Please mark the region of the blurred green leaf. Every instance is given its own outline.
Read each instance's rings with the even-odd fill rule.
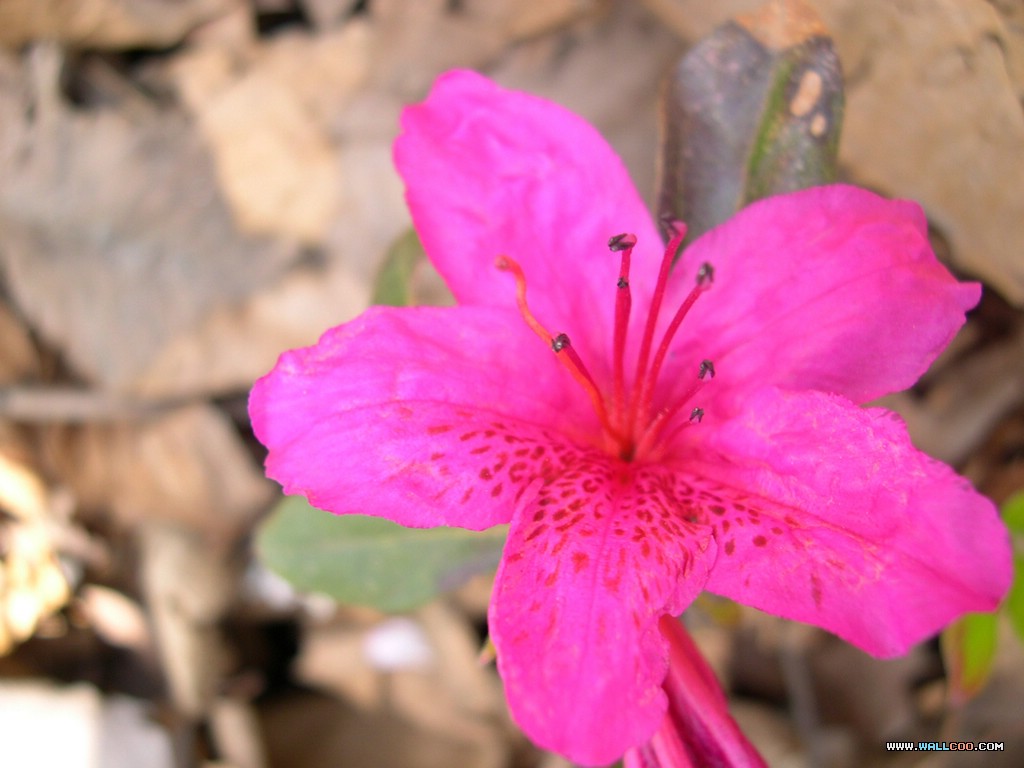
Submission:
[[[843,107],[843,87],[839,61],[830,38],[817,16],[802,0],[773,0],[759,11],[727,22],[690,50],[667,79],[662,94],[662,137],[658,210],[662,218],[683,220],[688,224],[690,241],[724,220],[748,203],[766,196],[832,182],[836,176],[836,159]]]
[[[949,626],[942,634],[941,645],[949,681],[949,697],[954,704],[964,703],[978,693],[988,680],[996,650],[998,613],[970,613]]]
[[[1020,551],[1024,543],[1024,492],[1014,495],[1001,506],[1001,516],[1010,531],[1014,548],[1013,565],[1013,582],[999,610],[984,614],[968,614],[947,628],[942,635],[942,650],[950,681],[950,697],[954,703],[961,703],[973,697],[985,684],[989,676],[996,651],[999,616],[1005,612],[1019,638],[1024,641],[1024,552]]]
[[[1014,580],[1004,602],[1003,607],[1019,639],[1024,643],[1024,555],[1014,554]]]
[[[1019,536],[1024,536],[1024,492],[1018,492],[1007,500],[1003,505],[1001,509],[1001,514],[1002,518],[1012,534]]]
[[[400,306],[409,306],[415,303],[414,288],[414,275],[417,267],[425,258],[424,251],[415,230],[410,229],[393,243],[375,280],[371,303],[375,305]]]
[[[1019,492],[1005,501],[1001,509],[1002,518],[1011,532],[1015,551],[1014,560],[1014,580],[1002,606],[1005,611],[1018,637],[1024,642],[1024,492]]]
[[[494,570],[498,564],[507,533],[505,525],[478,532],[454,528],[409,529],[383,519],[356,515],[337,516],[311,507],[303,497],[286,497],[263,524],[257,536],[257,549],[264,564],[287,580],[298,590],[323,593],[341,602],[370,606],[389,613],[410,610],[441,593],[458,587],[474,575]]]

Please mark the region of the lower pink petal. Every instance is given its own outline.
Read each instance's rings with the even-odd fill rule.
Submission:
[[[703,478],[705,515],[715,527],[719,556],[706,586],[709,590],[775,614],[822,626],[874,655],[898,655],[965,612],[994,610],[1011,581],[1009,538],[993,504],[948,467],[915,450],[899,417],[880,409],[862,409],[837,396],[815,393],[793,394],[767,388],[749,394],[743,414],[707,433],[703,448],[706,460],[691,461],[687,467]]]
[[[583,430],[595,420],[593,412],[551,351],[526,330],[515,313],[477,308],[380,309],[371,310],[352,322],[327,332],[315,346],[284,353],[272,372],[258,381],[251,392],[249,407],[255,433],[268,449],[267,474],[281,483],[286,493],[306,495],[313,505],[337,513],[359,513],[383,517],[414,527],[449,525],[480,529],[509,520],[534,478],[552,474],[563,465],[557,446],[586,438]],[[530,376],[515,375],[512,363],[530,370]]]
[[[597,453],[580,452],[568,471],[539,487],[534,504],[515,513],[491,604],[490,625],[512,715],[533,741],[585,765],[604,764],[618,759],[629,748],[650,739],[664,716],[667,701],[661,687],[666,673],[667,649],[657,623],[663,613],[679,614],[702,589],[715,549],[709,530],[689,520],[691,488],[677,484],[673,474],[661,469],[627,464]]]

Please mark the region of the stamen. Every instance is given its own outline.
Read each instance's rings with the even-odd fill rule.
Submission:
[[[635,234],[629,233],[622,233],[609,237],[608,246],[611,251],[617,252],[633,248],[637,241]]]
[[[709,360],[703,360],[698,369],[697,381],[679,397],[675,399],[674,404],[658,413],[651,421],[637,442],[637,453],[646,452],[658,439],[664,429],[672,420],[692,399],[705,385],[705,377],[713,378],[714,364]],[[702,408],[695,408],[690,411],[689,423],[699,423],[705,412]]]
[[[517,305],[528,326],[548,344],[557,355],[559,361],[587,393],[604,428],[615,441],[622,443],[621,433],[610,423],[604,402],[596,383],[578,354],[572,347],[569,336],[563,332],[556,335],[550,334],[531,312],[526,302],[526,284],[525,275],[520,265],[512,258],[502,255],[496,259],[496,266],[501,270],[511,272],[515,279],[517,290]]]
[[[639,402],[639,396],[643,386],[658,316],[666,288],[669,274],[677,252],[681,246],[686,234],[686,226],[679,221],[674,228],[675,233],[665,249],[642,340],[638,360],[636,376],[633,387],[633,395],[630,406],[629,422],[633,422]]]
[[[704,262],[699,268],[696,279],[699,286],[710,285],[714,279],[714,268],[710,263]]]
[[[609,419],[604,400],[596,383],[577,352],[572,346],[568,334],[560,333],[551,340],[551,346],[558,356],[560,362],[587,393],[591,400],[600,421],[608,433],[617,442],[621,444],[622,440],[621,432],[615,428]]]
[[[697,299],[710,285],[710,279],[705,276],[713,274],[713,269],[710,264],[704,263],[699,269],[696,280],[696,284],[675,314],[665,333],[657,351],[648,376],[640,392],[639,407],[639,413],[642,420],[648,412],[652,404],[655,385],[665,358],[668,352],[675,334],[687,314]],[[709,371],[705,370],[702,363],[700,377],[702,380]],[[710,374],[713,379],[714,373],[712,364]]]
[[[629,285],[629,275],[632,251],[637,241],[635,234],[623,233],[609,238],[608,245],[613,252],[622,252],[620,270],[617,284],[613,348],[614,368],[613,411],[620,421],[625,411],[625,385],[624,362],[626,335],[631,308],[631,291]]]
[[[551,340],[551,347],[554,352],[559,353],[560,361],[580,384],[584,387],[595,401],[603,410],[603,402],[596,383],[578,354],[572,346],[569,336],[564,333],[560,333]]]

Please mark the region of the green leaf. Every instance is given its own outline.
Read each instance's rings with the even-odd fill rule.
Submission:
[[[1005,501],[1001,509],[1001,515],[1003,520],[1012,533],[1017,536],[1024,536],[1024,492],[1018,492]]]
[[[409,306],[415,303],[414,275],[417,267],[425,257],[424,250],[414,229],[410,229],[393,243],[376,278],[371,303],[376,305],[399,306]]]
[[[1002,518],[1011,532],[1015,551],[1014,560],[1014,578],[1010,589],[1003,603],[1003,607],[1018,637],[1024,642],[1024,492],[1019,492],[1004,502],[1001,511]]]
[[[978,693],[988,680],[996,650],[998,613],[970,613],[949,626],[942,634],[941,646],[949,680],[949,698],[955,704],[960,704],[970,699]]]
[[[312,507],[301,497],[286,497],[263,524],[257,535],[257,550],[264,563],[299,590],[324,593],[341,602],[368,606],[389,612],[407,611],[429,600],[438,594],[458,587],[474,575],[494,570],[498,564],[507,533],[505,525],[478,532],[454,528],[409,529],[383,519],[356,515],[336,516]]]
[[[1016,634],[1020,640],[1024,642],[1024,554],[1014,554],[1014,579],[1003,604],[1003,609],[1006,613]]]
[[[759,11],[727,22],[698,44],[680,61],[662,90],[662,137],[658,210],[662,218],[685,220],[690,240],[722,222],[746,204],[762,197],[831,182],[836,178],[838,142],[843,110],[842,74],[834,47],[818,17],[802,0],[773,0]]]

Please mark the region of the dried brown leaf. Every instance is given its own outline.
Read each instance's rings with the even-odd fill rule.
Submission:
[[[829,32],[811,6],[803,0],[771,0],[752,12],[738,16],[736,21],[765,46],[776,51],[783,51],[788,48],[795,47],[815,38],[829,36]]]
[[[37,40],[55,40],[80,46],[97,48],[168,47],[182,40],[189,31],[223,13],[236,4],[237,0],[134,0],[125,3],[121,0],[4,0],[0,5],[0,45],[19,46]]]
[[[130,527],[144,520],[170,521],[221,540],[232,540],[248,527],[270,498],[271,485],[256,468],[225,416],[208,405],[186,406],[142,423],[88,424],[47,429],[43,436],[44,450],[53,472],[70,487],[84,508],[111,510],[122,524]]]
[[[39,363],[34,346],[24,325],[11,310],[5,302],[0,301],[0,361],[0,384],[9,384],[37,373],[39,369]]]
[[[853,73],[839,158],[856,180],[890,195],[920,200],[933,223],[951,243],[951,259],[958,268],[986,279],[1014,304],[1024,304],[1024,265],[1020,245],[1024,240],[1024,197],[1019,193],[1024,173],[1024,116],[1018,96],[1018,85],[1010,80],[1005,50],[1008,34],[997,12],[984,0],[945,1],[919,0],[897,3],[880,0],[840,3],[836,0],[829,4],[843,7],[832,24],[846,71]]]
[[[141,581],[146,604],[152,618],[158,649],[173,701],[178,711],[191,718],[198,718],[208,713],[230,665],[230,651],[220,631],[220,623],[236,592],[240,571],[240,563],[223,544],[177,523],[153,520],[139,526]]]
[[[203,47],[181,58],[174,67],[179,88],[195,116],[215,160],[219,180],[241,229],[251,234],[289,236],[311,244],[321,243],[338,210],[340,189],[337,156],[329,134],[328,123],[367,76],[371,39],[366,24],[354,21],[334,32],[313,37],[295,34],[279,36],[253,50],[252,61],[239,62],[235,53],[223,48]]]
[[[10,292],[24,316],[65,353],[81,374],[108,387],[126,388],[171,337],[196,324],[213,306],[242,299],[295,259],[295,247],[240,237],[222,200],[203,146],[183,115],[136,103],[131,110],[104,109],[83,113],[69,109],[51,89],[59,64],[52,50],[31,69],[0,68],[0,81],[8,74],[15,89],[0,89],[0,221],[5,237],[0,255]],[[31,75],[37,75],[41,82],[25,86]]]

